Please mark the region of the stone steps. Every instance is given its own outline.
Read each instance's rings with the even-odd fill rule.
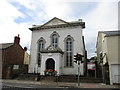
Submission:
[[[78,78],[77,80],[78,77],[75,75],[63,75],[58,77],[58,79],[54,76],[43,76],[43,77],[39,75],[34,75],[30,74],[24,75],[25,74],[21,75],[20,75],[18,79],[22,80],[20,79],[25,80],[32,80],[41,81],[45,81],[56,82],[58,80],[60,82],[77,82]],[[90,83],[100,83],[103,81],[99,78],[85,77],[80,77],[80,82],[87,83],[85,82]]]
[[[55,77],[53,76],[45,76],[45,78],[44,76],[42,80],[53,81],[54,81]]]

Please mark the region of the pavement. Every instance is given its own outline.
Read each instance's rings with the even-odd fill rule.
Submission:
[[[3,80],[2,81],[2,82],[6,83],[4,82],[9,83],[17,83],[21,84],[19,83],[24,84],[38,85],[43,85],[47,86],[48,84],[48,86],[61,87],[65,87],[78,88],[120,88],[120,86],[116,85],[106,85],[102,83],[80,83],[79,87],[77,81],[76,83],[74,82],[60,82],[46,81],[37,81],[23,80],[17,80],[13,79],[15,80],[5,79]]]

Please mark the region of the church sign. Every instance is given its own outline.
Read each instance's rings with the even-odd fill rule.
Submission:
[[[95,65],[95,63],[88,63],[87,66],[88,70],[96,70]]]

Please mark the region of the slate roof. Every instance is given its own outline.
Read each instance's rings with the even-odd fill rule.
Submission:
[[[4,49],[9,47],[13,45],[15,43],[3,43],[1,44],[0,45],[0,49]]]
[[[107,34],[104,36],[108,37],[111,36],[120,36],[120,30],[116,31],[101,31],[98,33],[102,33]]]

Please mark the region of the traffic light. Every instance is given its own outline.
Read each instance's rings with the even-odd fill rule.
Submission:
[[[76,63],[77,63],[77,60],[73,61]]]
[[[73,62],[77,63],[78,62],[77,58],[78,60],[77,55],[74,55],[74,57],[75,61]]]
[[[74,59],[77,61],[82,61],[82,57],[85,57],[83,55],[76,53],[78,54],[74,55]]]
[[[81,63],[83,63],[85,62],[81,60]]]

